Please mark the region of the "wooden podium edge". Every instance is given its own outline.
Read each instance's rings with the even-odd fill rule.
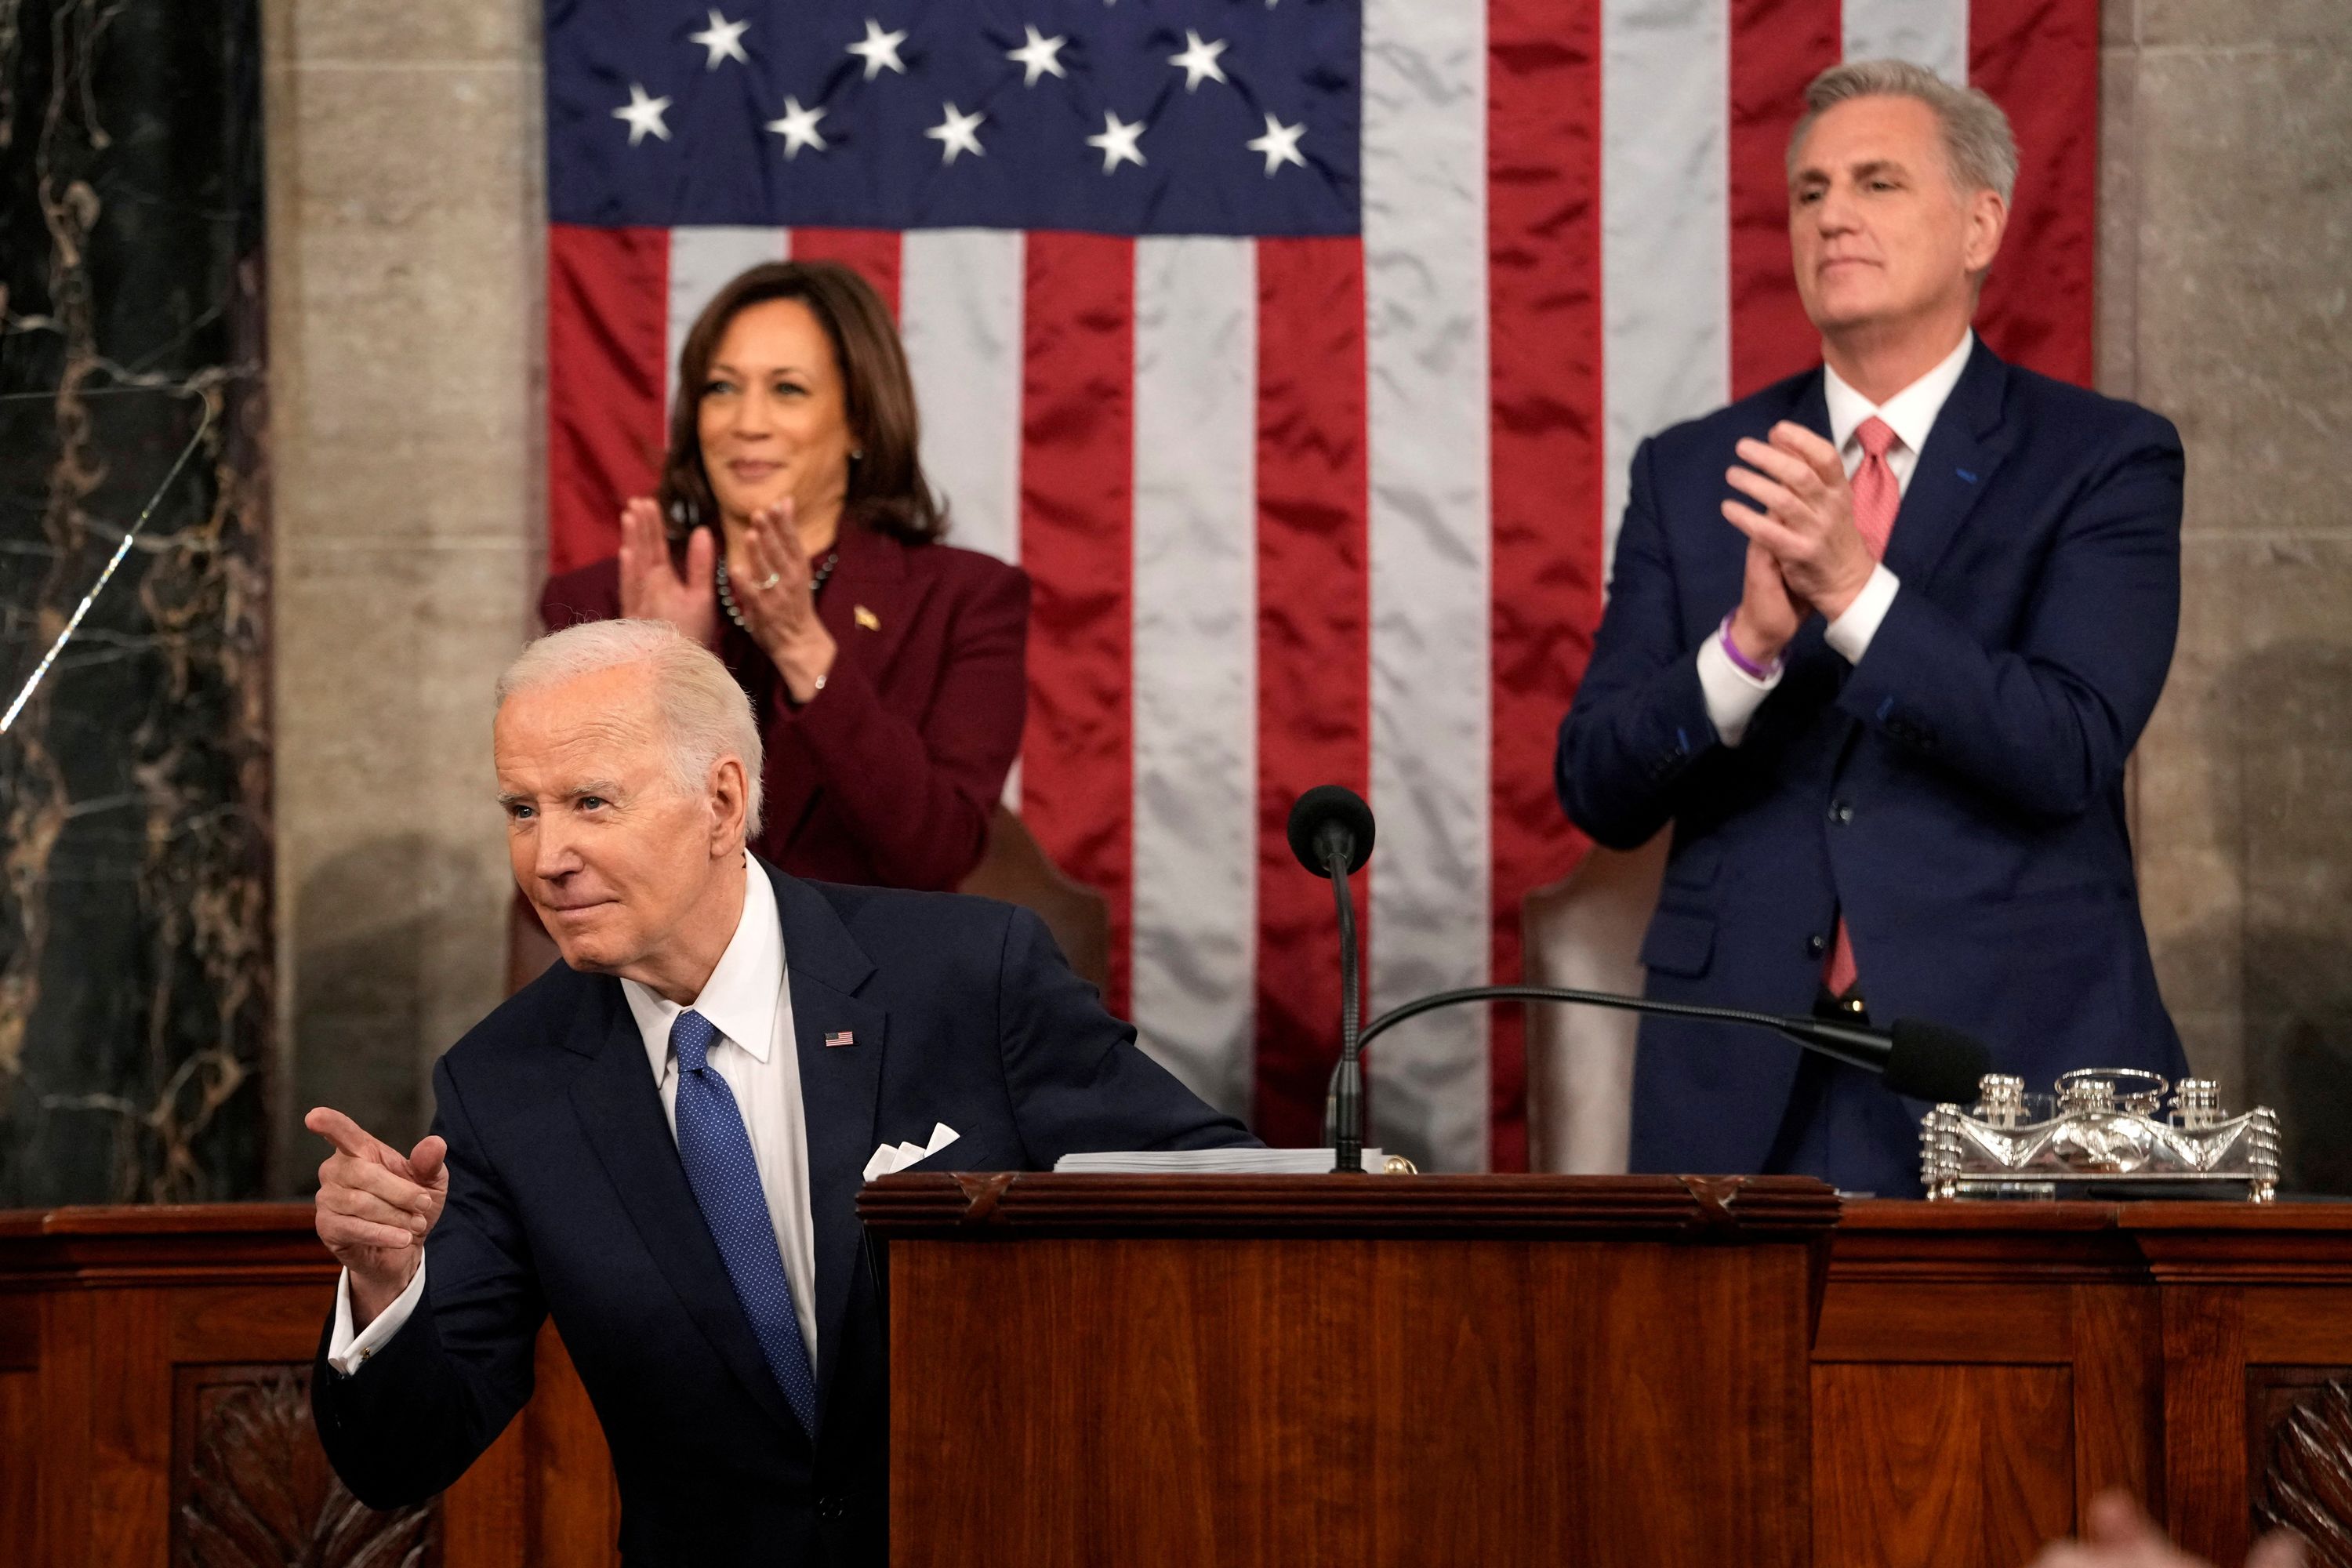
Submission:
[[[1841,1204],[1831,1186],[1806,1177],[1589,1177],[1542,1175],[1127,1175],[1034,1173],[918,1173],[880,1176],[858,1194],[859,1217],[880,1237],[953,1237],[961,1239],[1147,1234],[1192,1237],[1577,1238],[1640,1235],[1679,1241],[1813,1241],[1837,1225]]]

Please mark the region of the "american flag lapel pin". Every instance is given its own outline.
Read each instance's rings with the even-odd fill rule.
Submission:
[[[826,1047],[853,1047],[856,1043],[853,1031],[845,1030],[835,1032],[828,1032],[823,1039]]]

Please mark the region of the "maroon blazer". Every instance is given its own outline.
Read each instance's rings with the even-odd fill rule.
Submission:
[[[840,647],[824,689],[803,708],[793,704],[780,673],[743,631],[723,619],[719,654],[752,699],[765,744],[763,828],[754,847],[792,876],[820,880],[922,889],[951,889],[979,864],[994,804],[1020,747],[1025,714],[1025,647],[1030,587],[1025,573],[985,554],[940,544],[909,546],[856,525],[843,527],[838,564],[818,598],[819,616]],[[551,579],[541,596],[541,616],[550,630],[620,615],[616,559],[607,559]]]

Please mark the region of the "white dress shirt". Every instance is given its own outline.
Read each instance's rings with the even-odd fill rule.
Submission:
[[[1962,374],[1975,342],[1971,330],[1941,363],[1882,405],[1874,405],[1825,364],[1824,389],[1832,436],[1850,479],[1864,458],[1857,431],[1874,415],[1895,433],[1885,459],[1901,493],[1906,492],[1921,452],[1941,410]],[[1718,631],[1701,647],[1696,667],[1709,716],[1725,745],[1738,745],[1755,711],[1780,679],[1778,668],[1760,679],[1738,668],[1721,646],[1725,633]],[[1895,574],[1881,562],[1851,605],[1825,627],[1825,642],[1852,664],[1860,662],[1892,605],[1900,584]]]
[[[814,1235],[810,1205],[805,1119],[782,935],[772,884],[758,861],[747,855],[744,903],[735,932],[693,1006],[719,1031],[707,1058],[728,1085],[744,1121],[812,1365],[818,1364],[814,1305]],[[423,1260],[404,1293],[362,1331],[353,1332],[347,1269],[339,1284],[329,1364],[346,1375],[373,1356],[409,1320],[424,1292]],[[675,1139],[677,1069],[668,1034],[682,1008],[636,981],[623,979],[621,986],[644,1043],[648,1063]]]

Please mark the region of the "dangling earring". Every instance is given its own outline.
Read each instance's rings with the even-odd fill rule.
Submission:
[[[864,454],[863,447],[854,447],[848,455],[850,460],[854,462],[862,460]]]

